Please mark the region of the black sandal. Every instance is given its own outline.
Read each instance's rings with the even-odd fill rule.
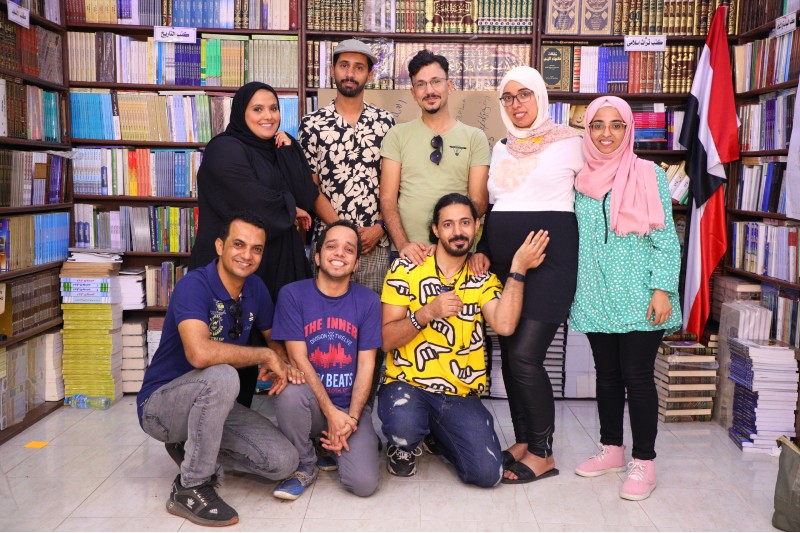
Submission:
[[[511,452],[507,450],[502,451],[503,465],[503,469],[508,470],[516,461],[516,460]]]
[[[554,468],[537,476],[529,467],[520,461],[517,461],[507,468],[505,469],[517,475],[517,479],[502,478],[501,483],[506,484],[523,484],[554,476],[559,475],[559,469]]]

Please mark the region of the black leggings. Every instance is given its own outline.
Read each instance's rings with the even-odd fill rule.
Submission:
[[[560,325],[521,318],[515,332],[509,337],[500,337],[503,378],[506,386],[516,442],[525,443],[532,454],[545,458],[551,455],[554,429],[555,410],[552,386],[544,366],[547,351]]]
[[[601,431],[601,443],[605,445],[621,446],[623,442],[623,426],[625,399],[627,393],[629,413],[633,444],[632,457],[641,460],[652,460],[656,458],[655,448],[658,420],[658,398],[654,378],[654,361],[665,330],[651,331],[636,331],[619,334],[587,333],[594,357],[596,373],[596,392]]]

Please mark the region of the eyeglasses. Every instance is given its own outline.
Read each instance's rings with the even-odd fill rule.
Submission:
[[[513,105],[515,99],[520,103],[525,103],[531,100],[533,93],[532,91],[524,90],[514,95],[507,94],[503,94],[499,99],[504,107],[509,107]]]
[[[440,135],[435,135],[431,140],[430,144],[434,149],[430,156],[430,161],[437,165],[439,165],[442,159],[442,155],[443,140]]]
[[[446,84],[447,80],[446,78],[434,78],[429,81],[419,80],[413,84],[414,89],[420,91],[424,90],[429,85],[435,90],[442,88]]]
[[[242,313],[242,308],[238,299],[229,307],[228,312],[229,316],[235,321],[233,327],[229,330],[228,335],[231,340],[237,340],[242,335],[243,327],[241,323]]]
[[[589,123],[589,127],[592,133],[599,133],[603,131],[608,127],[612,132],[617,133],[623,132],[627,126],[626,122],[620,121],[611,121],[608,125],[604,122],[600,121],[594,121]]]

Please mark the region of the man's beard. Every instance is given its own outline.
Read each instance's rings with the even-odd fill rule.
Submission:
[[[456,236],[447,241],[440,240],[440,244],[448,254],[454,257],[462,257],[469,253],[472,248],[473,242],[474,244],[474,239],[470,240],[464,236]],[[456,248],[450,242],[462,238],[467,241],[467,245],[463,247],[463,249]]]
[[[343,96],[348,97],[353,97],[357,96],[363,92],[366,84],[360,84],[355,80],[351,78],[346,78],[339,80],[334,80],[337,89]],[[346,87],[345,88],[344,83],[349,81],[352,82],[356,85],[352,88]]]

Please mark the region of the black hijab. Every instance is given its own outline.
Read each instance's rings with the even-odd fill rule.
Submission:
[[[250,101],[256,92],[263,89],[269,91],[274,95],[280,111],[280,101],[277,93],[270,85],[260,82],[249,82],[241,87],[234,96],[231,107],[230,121],[224,133],[217,137],[230,136],[251,147],[256,149],[261,153],[272,163],[277,165],[279,177],[285,188],[290,192],[298,206],[310,211],[318,192],[316,187],[310,178],[311,172],[304,154],[297,140],[287,133],[291,141],[290,145],[276,148],[274,138],[268,139],[262,139],[252,132],[245,119],[245,114]]]

